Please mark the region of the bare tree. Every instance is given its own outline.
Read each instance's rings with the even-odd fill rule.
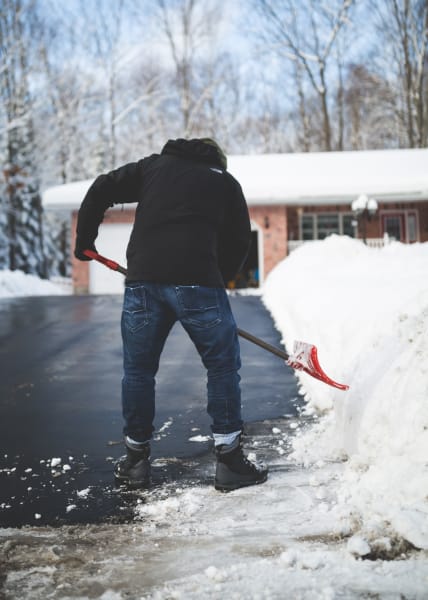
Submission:
[[[158,8],[158,19],[160,28],[168,47],[174,70],[174,86],[179,98],[179,110],[181,115],[183,135],[187,136],[200,130],[202,114],[208,105],[214,106],[216,91],[224,79],[224,71],[220,68],[216,68],[216,63],[221,64],[220,53],[213,51],[217,46],[221,9],[218,2],[203,0],[179,0],[173,3],[162,0],[157,0]]]
[[[312,0],[306,0],[302,3],[295,0],[257,0],[255,6],[263,19],[265,40],[276,54],[296,63],[300,66],[294,70],[295,76],[299,78],[303,72],[310,87],[319,99],[323,134],[323,149],[328,150],[333,149],[332,131],[329,98],[329,69],[335,58],[333,52],[336,43],[342,29],[348,24],[350,11],[356,0],[337,0],[329,3]],[[300,111],[303,117],[302,108],[304,104],[304,88],[301,80],[297,79]]]
[[[428,67],[428,0],[379,0],[371,4],[376,19],[377,31],[380,41],[380,49],[377,62],[378,69],[390,74],[391,83],[395,86],[395,114],[401,125],[405,138],[405,143],[410,147],[425,147],[428,143],[428,96],[427,89]]]
[[[116,0],[112,2],[107,2],[100,0],[88,4],[85,0],[81,0],[80,7],[82,29],[85,33],[83,40],[87,55],[91,58],[92,75],[97,79],[99,98],[99,112],[98,119],[107,121],[105,130],[107,147],[105,154],[107,158],[105,168],[115,168],[117,160],[116,156],[118,143],[116,127],[116,119],[120,109],[118,105],[118,89],[120,82],[121,69],[128,58],[129,49],[123,45],[124,24],[126,9],[126,0]]]
[[[311,149],[311,134],[310,117],[308,111],[308,104],[304,89],[303,80],[303,68],[301,64],[294,61],[293,66],[294,79],[296,86],[298,97],[298,111],[300,118],[300,130],[298,133],[298,138],[300,141],[299,146],[301,146],[304,152],[309,152]]]
[[[49,52],[49,45],[45,44],[42,49],[42,62],[45,79],[45,102],[38,112],[37,128],[40,157],[39,165],[40,171],[46,178],[64,183],[85,177],[87,173],[85,167],[87,162],[84,149],[84,140],[88,138],[84,125],[87,117],[85,105],[92,88],[92,81],[87,75],[54,60]]]
[[[396,120],[394,112],[395,100],[395,95],[388,81],[379,74],[371,70],[364,64],[357,63],[349,65],[344,82],[344,105],[345,121],[344,146],[353,150],[361,150],[369,148],[393,148],[399,146],[399,139],[398,132],[394,126]]]
[[[126,80],[126,93],[122,92],[121,102],[122,108],[118,113],[114,122],[120,133],[120,142],[118,146],[118,158],[122,161],[129,161],[133,157],[152,152],[160,147],[168,136],[167,110],[165,106],[170,94],[165,84],[166,73],[148,54],[136,61]]]

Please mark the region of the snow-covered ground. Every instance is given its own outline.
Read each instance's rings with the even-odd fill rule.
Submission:
[[[18,270],[14,271],[6,270],[0,270],[0,298],[7,298],[23,296],[54,295],[59,295],[67,293],[63,286],[39,278],[33,275],[28,275]]]
[[[308,244],[295,251],[272,272],[263,288],[263,298],[290,349],[295,338],[317,344],[321,365],[332,378],[350,385],[349,392],[338,391],[303,374],[298,375],[308,403],[300,419],[283,417],[249,438],[248,449],[260,459],[268,459],[271,473],[266,484],[222,495],[209,486],[171,487],[155,494],[143,493],[136,504],[133,524],[50,529],[42,527],[0,531],[0,537],[15,568],[8,573],[4,585],[6,597],[37,598],[99,598],[117,600],[124,598],[181,599],[343,599],[366,598],[421,600],[428,598],[428,408],[428,244],[403,245],[395,243],[381,249],[371,249],[354,240],[333,236],[325,241]]]

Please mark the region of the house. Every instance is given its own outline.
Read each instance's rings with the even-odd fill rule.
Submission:
[[[408,243],[428,241],[428,149],[389,150],[234,156],[229,156],[229,171],[240,181],[248,203],[252,227],[252,244],[246,264],[239,278],[230,284],[238,287],[259,285],[276,264],[298,245],[315,240],[320,240],[333,233],[359,238],[373,245],[381,245],[386,238]],[[134,213],[133,205],[119,205],[107,211],[96,244],[99,252],[124,264],[127,241],[131,230]],[[101,293],[122,291],[123,282],[117,274],[94,262],[79,262],[73,258],[73,282],[76,293]],[[73,247],[78,207],[93,180],[88,180],[47,189],[42,197],[45,209],[66,211],[70,216]]]

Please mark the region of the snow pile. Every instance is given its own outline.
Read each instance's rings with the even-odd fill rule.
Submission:
[[[6,298],[24,296],[55,295],[62,295],[67,293],[62,288],[46,280],[43,280],[36,276],[26,274],[19,270],[14,271],[6,270],[0,270],[0,298]]]
[[[420,548],[428,548],[428,471],[426,462],[428,454],[428,326],[428,244],[403,245],[395,243],[380,249],[372,249],[350,238],[332,236],[326,240],[302,246],[275,268],[266,281],[262,295],[290,352],[293,339],[314,343],[318,348],[320,363],[327,374],[337,381],[349,384],[351,390],[344,392],[331,388],[303,373],[298,375],[308,402],[307,412],[321,414],[317,424],[295,439],[292,458],[307,465],[323,460],[348,459],[337,489],[339,505],[347,509],[357,528],[372,540],[388,529]]]

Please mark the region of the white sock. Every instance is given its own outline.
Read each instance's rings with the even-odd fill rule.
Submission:
[[[237,436],[241,434],[241,430],[226,434],[213,433],[214,442],[215,446],[224,445],[228,445],[233,443]]]
[[[126,443],[127,443],[131,446],[141,446],[147,443],[149,442],[141,442],[133,440],[133,439],[128,436],[126,436]]]

